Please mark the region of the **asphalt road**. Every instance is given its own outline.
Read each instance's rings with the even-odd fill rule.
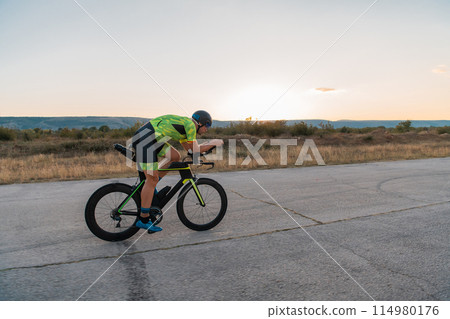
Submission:
[[[84,222],[84,205],[93,191],[114,180],[103,180],[11,185],[0,186],[0,300],[76,300],[110,267],[107,271],[79,300],[373,300],[450,300],[450,158],[437,159],[333,166],[324,166],[207,174],[225,186],[230,206],[224,220],[214,229],[204,232],[196,232],[188,229],[179,221],[174,206],[165,212],[161,233],[143,235],[122,258],[117,259],[139,236],[141,232],[127,241],[114,243],[102,241],[90,233]],[[279,207],[256,183],[260,184],[284,209]],[[171,176],[161,183],[173,183],[178,177]],[[135,179],[124,179],[123,182],[134,183]]]

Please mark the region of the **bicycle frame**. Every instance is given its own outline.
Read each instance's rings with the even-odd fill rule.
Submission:
[[[170,167],[166,169],[158,169],[158,171],[179,171],[181,178],[162,199],[159,199],[159,207],[163,208],[187,182],[191,182],[191,187],[193,187],[196,195],[199,201],[200,205],[204,207],[205,205],[204,201],[196,185],[197,178],[193,176],[190,167],[188,166],[190,162],[174,162]],[[134,195],[137,191],[140,193],[146,179],[143,172],[139,171],[139,176],[140,180],[139,184],[135,185],[133,191],[119,206],[117,213],[125,215],[133,215],[136,213],[130,214],[122,210],[123,208]],[[173,166],[179,166],[181,165],[184,167],[176,167],[170,168]]]

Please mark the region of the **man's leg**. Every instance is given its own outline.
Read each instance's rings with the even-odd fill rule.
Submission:
[[[145,177],[146,175],[146,180],[142,189],[141,194],[141,206],[145,208],[150,208],[153,198],[154,191],[159,180],[159,178],[158,171],[144,171]],[[142,218],[143,217],[149,217],[147,213],[146,216],[142,216],[143,214],[141,213]]]
[[[148,171],[144,170],[145,176],[146,176],[146,180],[142,189],[141,194],[141,212],[139,217],[139,221],[136,224],[137,227],[144,228],[154,232],[160,231],[163,229],[154,225],[150,220],[150,215],[154,209],[151,205],[155,188],[158,181],[158,170]]]
[[[162,229],[153,225],[150,221],[151,207],[153,196],[158,179],[158,153],[162,147],[158,145],[153,127],[150,122],[140,128],[133,137],[133,146],[136,151],[136,160],[139,170],[145,173],[146,180],[141,191],[141,211],[138,222],[136,224],[137,227],[148,229],[154,231],[161,231]]]
[[[177,162],[181,160],[181,158],[180,154],[174,147],[170,146],[170,149],[167,151],[163,160],[161,160],[159,169],[163,169],[168,168],[172,162]],[[168,172],[169,171],[160,171],[159,174],[159,178],[163,178]]]

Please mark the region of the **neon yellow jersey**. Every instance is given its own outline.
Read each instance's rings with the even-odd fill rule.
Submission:
[[[191,143],[196,140],[196,128],[194,122],[190,118],[182,116],[174,115],[165,115],[149,120],[155,131],[157,138],[158,139],[165,136],[169,137],[182,143],[186,142]]]

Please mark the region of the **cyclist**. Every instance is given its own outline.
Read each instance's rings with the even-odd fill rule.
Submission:
[[[194,113],[191,118],[177,115],[164,115],[153,119],[137,130],[132,140],[132,145],[135,149],[138,168],[144,172],[146,180],[141,192],[141,211],[138,222],[136,224],[137,227],[147,229],[153,232],[162,231],[160,227],[153,225],[150,219],[150,215],[160,212],[160,208],[151,206],[152,201],[155,188],[160,179],[166,175],[168,171],[159,172],[158,168],[163,169],[168,167],[173,162],[180,161],[181,157],[178,151],[167,142],[171,139],[178,140],[185,150],[195,152],[204,152],[215,146],[223,145],[223,141],[217,139],[198,145],[196,138],[197,134],[204,134],[212,124],[212,119],[209,113],[200,109]],[[164,157],[161,161],[158,167],[158,157]]]

